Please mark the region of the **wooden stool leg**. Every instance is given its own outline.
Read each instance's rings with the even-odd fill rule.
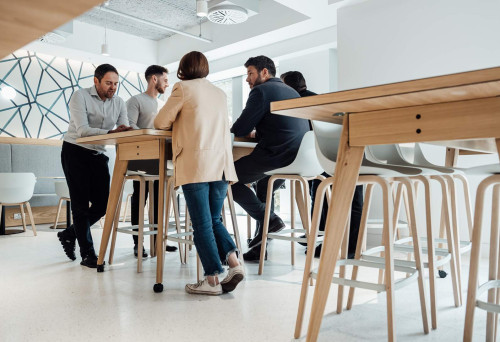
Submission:
[[[266,204],[264,222],[262,228],[261,226],[262,232],[261,249],[259,266],[258,275],[262,275],[264,264],[265,255],[266,249],[267,237],[269,226],[270,212],[272,200],[273,192],[273,185],[277,177],[271,176],[268,182],[268,187],[267,191]]]
[[[20,213],[23,227],[23,231],[26,232],[26,221],[24,209],[23,203],[19,204],[20,209]]]
[[[126,220],[128,208],[129,203],[131,195],[129,194],[126,199],[124,211],[122,221],[124,224],[126,221]]]
[[[331,177],[321,182],[317,189],[312,222],[309,233],[306,259],[303,276],[300,299],[299,300],[299,305],[297,315],[294,337],[297,339],[300,337],[301,333],[304,316],[305,304],[309,287],[308,284],[313,266],[314,255],[314,251],[316,243],[318,230],[321,214],[321,210],[324,200],[326,191],[333,182],[333,177]]]
[[[179,209],[177,201],[177,196],[176,192],[174,188],[172,188],[171,191],[171,201],[173,209],[175,223],[176,227],[176,231],[177,233],[181,233],[181,225],[180,218]],[[178,248],[179,252],[180,260],[182,264],[186,264],[186,262],[185,258],[186,254],[184,250],[184,249],[188,247],[184,244],[178,243]]]
[[[390,186],[386,181],[379,181],[382,188],[383,200],[384,223],[383,226],[383,239],[385,262],[385,282],[387,302],[387,317],[388,339],[390,341],[395,341],[396,339],[394,321],[394,270],[393,247],[394,238],[393,240],[392,215],[392,207],[390,201],[390,195],[391,191]]]
[[[240,251],[239,256],[240,264],[243,265],[244,261],[243,262],[241,240],[238,227],[236,212],[233,199],[232,190],[230,186],[228,186],[227,192],[228,204],[230,211],[231,218],[236,245],[239,251]]]
[[[467,178],[462,175],[458,174],[453,176],[462,182],[463,189],[465,206],[466,210],[468,228],[469,236],[469,241],[471,241],[472,237],[473,222],[472,221],[472,213],[470,197],[470,189],[469,184]]]
[[[456,188],[453,176],[444,176],[448,184],[448,188],[450,193],[450,204],[452,223],[452,227],[453,238],[456,255],[456,261],[457,279],[459,298],[459,304],[462,305],[462,297],[461,274],[461,264],[460,241],[460,231],[458,223],[457,214],[456,192]]]
[[[155,220],[154,219],[155,215],[154,210],[155,212],[154,189],[154,181],[150,180],[149,182],[148,180],[148,215],[149,231],[154,231]],[[151,234],[150,236],[149,234],[150,250],[150,256],[153,257],[155,256],[155,235]],[[125,207],[125,212],[126,214],[127,207]],[[168,226],[166,223],[166,227],[168,228]]]
[[[291,230],[295,229],[295,191],[296,181],[294,180],[290,180],[290,212]],[[295,245],[294,241],[291,241],[291,265],[294,266],[295,264]],[[292,231],[292,237],[296,236],[295,235]]]
[[[61,207],[62,209],[63,198],[60,198],[58,202],[58,206],[55,220],[54,224],[52,228],[53,229],[57,229],[57,225],[60,215]]]
[[[117,202],[117,206],[115,213],[115,217],[113,223],[112,230],[111,243],[108,261],[109,265],[113,263],[114,253],[116,241],[117,232],[119,217],[122,201],[121,200]],[[123,191],[124,187],[122,183],[122,187],[120,193],[120,199],[123,195]]]
[[[25,202],[26,207],[28,212],[29,217],[33,232],[34,236],[37,236],[36,228],[35,226],[35,222],[32,213],[31,207],[29,202]]]
[[[489,276],[488,280],[496,280],[498,271],[498,262],[499,250],[498,246],[499,240],[499,229],[498,225],[499,219],[499,215],[498,211],[499,205],[499,193],[500,185],[495,185],[493,189],[492,211],[491,228],[489,262]],[[496,338],[495,330],[496,332],[497,318],[493,312],[487,312],[486,333],[486,341],[494,341]],[[497,293],[497,289],[490,289],[488,292],[488,303],[495,303],[499,300],[496,297]]]
[[[349,213],[348,219],[346,223],[345,231],[340,254],[340,260],[347,259],[348,251],[349,232],[350,224],[350,219],[351,213]],[[337,312],[338,314],[342,313],[344,294],[344,288],[343,284],[338,286],[337,305]],[[345,268],[347,268],[343,265],[339,267],[339,278],[344,279],[345,277]]]
[[[489,180],[490,180],[496,176],[490,176],[481,182],[477,188],[475,209],[474,214],[474,222],[472,244],[470,258],[469,276],[467,298],[463,342],[471,342],[473,334],[474,318],[476,303],[476,298],[478,283],[478,275],[480,254],[481,242],[482,225],[484,202],[485,193],[490,184]]]
[[[142,258],[143,238],[144,222],[145,218],[144,216],[145,188],[145,181],[141,176],[140,182],[139,208],[138,219],[139,217],[138,227],[138,248],[137,271],[138,273],[142,272]],[[167,221],[165,224],[165,229],[167,226]]]
[[[421,256],[422,255],[416,217],[416,200],[413,188],[413,184],[408,178],[402,181],[406,188],[409,202],[408,209],[410,217],[411,226],[410,227],[414,250],[415,263],[418,273],[418,280],[421,309],[422,319],[424,331],[427,335],[429,332],[429,327],[426,300],[427,300],[423,270],[424,272],[423,262]],[[428,185],[428,183],[423,183]]]
[[[362,215],[360,225],[360,229],[358,235],[358,237],[354,259],[359,260],[361,257],[362,250],[367,238],[367,224],[371,201],[372,196],[373,184],[368,184],[366,188],[365,197],[362,211]],[[353,305],[355,291],[355,287],[350,287],[349,292],[346,310],[350,310]],[[353,280],[357,280],[357,278],[359,267],[354,265],[353,268],[351,278]]]

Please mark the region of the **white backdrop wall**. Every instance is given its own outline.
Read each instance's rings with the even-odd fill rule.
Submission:
[[[500,65],[500,45],[498,43],[500,0],[483,0],[479,1],[461,0],[378,0],[358,3],[338,9],[338,38],[339,89],[343,90],[460,72],[498,66]],[[458,166],[465,167],[499,162],[495,155],[483,156],[460,157]],[[444,149],[428,148],[429,155],[435,162],[444,163]],[[434,224],[438,225],[440,196],[436,194],[432,206],[435,210]],[[469,177],[471,183],[472,199],[474,200],[476,187],[482,177]],[[381,217],[381,207],[375,202],[372,208],[372,217]],[[459,209],[460,222],[466,223],[464,209]],[[487,201],[485,215],[491,213],[491,201]],[[461,227],[462,234],[466,234],[466,228],[463,223]],[[440,193],[437,186],[432,189],[435,194]],[[487,219],[483,227],[488,228],[489,223]],[[483,234],[486,241],[490,234]],[[463,202],[459,205],[463,208]]]

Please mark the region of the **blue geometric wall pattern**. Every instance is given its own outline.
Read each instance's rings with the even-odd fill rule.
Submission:
[[[0,61],[0,87],[9,86],[15,89],[16,95],[12,101],[0,96],[0,137],[18,137],[48,139],[61,139],[67,130],[70,116],[68,103],[73,92],[81,88],[87,88],[93,85],[93,76],[96,65],[86,62],[76,61],[28,51],[22,50],[8,56]],[[116,94],[126,100],[132,96],[145,91],[146,84],[142,74],[119,69],[119,86]]]

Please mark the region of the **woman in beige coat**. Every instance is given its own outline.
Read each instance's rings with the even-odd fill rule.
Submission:
[[[175,187],[182,186],[184,195],[193,225],[194,241],[199,256],[204,269],[206,278],[198,283],[186,285],[186,292],[196,294],[216,295],[232,291],[244,277],[244,271],[236,256],[237,248],[222,222],[221,217],[222,206],[227,192],[228,182],[237,182],[233,161],[226,98],[225,93],[205,79],[209,72],[208,60],[201,52],[192,51],[181,58],[177,75],[181,82],[176,83],[168,100],[155,119],[154,125],[156,129],[172,130],[173,144],[173,156]],[[221,261],[227,261],[230,267],[228,274],[219,284],[218,275],[223,272]]]

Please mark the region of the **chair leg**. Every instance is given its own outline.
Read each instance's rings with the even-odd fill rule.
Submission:
[[[456,187],[453,176],[444,176],[448,184],[448,188],[450,193],[450,204],[452,223],[452,227],[453,239],[455,248],[456,256],[456,260],[457,280],[459,296],[459,304],[462,305],[462,297],[461,274],[461,264],[460,242],[461,240],[460,235],[460,231],[458,223],[457,214],[456,191]]]
[[[492,212],[490,241],[489,268],[489,276],[488,280],[496,280],[498,271],[498,261],[499,225],[498,227],[499,219],[499,215],[498,211],[499,205],[499,197],[500,185],[495,185],[493,189]],[[492,312],[487,312],[486,333],[486,341],[492,341],[496,340],[496,334],[495,334],[497,322],[496,314]],[[488,292],[488,303],[495,303],[499,300],[496,297],[497,293],[497,289],[490,289]]]
[[[118,201],[117,204],[118,208],[116,208],[115,212],[115,216],[112,229],[112,233],[110,250],[109,254],[108,263],[111,264],[113,263],[114,254],[116,242],[117,231],[119,219],[119,215],[121,207],[122,201]],[[119,198],[122,198],[123,194],[124,185],[122,183],[122,185]]]
[[[290,180],[290,212],[291,230],[295,229],[295,201],[296,197],[295,192],[296,181],[294,180]],[[291,265],[294,266],[295,264],[295,246],[294,241],[291,241]],[[292,231],[292,237],[296,236],[295,235]]]
[[[373,184],[368,184],[366,188],[364,204],[363,203],[362,215],[360,225],[360,229],[358,235],[358,237],[355,254],[355,260],[360,260],[363,247],[366,240],[367,224],[368,218],[371,202],[372,196]],[[350,287],[349,292],[346,310],[350,310],[353,306],[355,290],[355,287]],[[354,265],[353,268],[351,278],[353,280],[357,280],[357,278],[359,267]]]
[[[270,177],[268,183],[268,187],[267,192],[265,212],[263,227],[261,227],[262,231],[261,249],[259,266],[258,275],[262,275],[263,271],[265,255],[266,249],[267,237],[269,226],[270,212],[272,200],[273,192],[273,187],[274,183],[278,178],[274,175]]]
[[[316,245],[317,235],[321,213],[321,209],[323,205],[325,194],[329,186],[333,185],[333,177],[331,177],[321,182],[317,189],[312,222],[309,233],[306,259],[303,276],[300,299],[299,300],[299,305],[297,315],[294,337],[297,339],[300,337],[301,333],[305,309],[305,304],[309,287],[308,284],[313,266],[315,243]]]
[[[21,218],[23,227],[23,231],[26,232],[26,220],[25,216],[23,203],[21,203],[20,205],[19,203]]]
[[[474,214],[474,222],[472,242],[470,257],[469,275],[467,299],[463,342],[471,342],[473,335],[474,318],[476,303],[476,299],[478,283],[478,278],[479,262],[481,243],[481,228],[482,224],[485,192],[494,180],[499,178],[496,176],[490,176],[481,182],[477,188],[475,209]]]
[[[409,204],[408,209],[410,217],[411,226],[410,226],[414,250],[415,263],[418,274],[418,281],[422,318],[424,331],[427,335],[429,332],[429,327],[426,301],[427,299],[424,281],[424,271],[423,262],[421,257],[422,253],[421,249],[416,216],[416,199],[413,188],[413,184],[408,178],[401,181],[406,187],[406,192],[408,196]]]
[[[181,233],[181,227],[179,209],[177,202],[177,196],[174,188],[172,188],[171,191],[171,201],[173,210],[176,229],[176,233]],[[180,258],[181,264],[186,264],[185,256],[186,256],[184,249],[188,248],[187,247],[186,245],[182,243],[178,243],[179,256]]]
[[[454,177],[460,180],[462,184],[463,188],[465,207],[466,208],[467,220],[469,236],[469,241],[471,241],[472,237],[473,222],[472,221],[472,214],[470,196],[470,189],[469,184],[467,178],[462,175],[457,174]]]
[[[52,228],[53,229],[57,229],[57,226],[60,215],[61,210],[63,201],[64,201],[63,198],[60,198],[58,202],[58,206],[55,220],[54,224]]]
[[[142,252],[143,240],[144,220],[145,220],[144,216],[145,188],[145,181],[141,176],[139,183],[140,182],[139,208],[138,219],[139,217],[138,226],[138,247],[137,268],[137,272],[140,273],[142,272]],[[168,218],[167,220],[164,225],[165,229],[165,233],[167,232],[168,226]],[[166,202],[170,199],[166,198]],[[167,213],[167,219],[168,215]]]
[[[33,232],[34,236],[37,236],[36,228],[35,226],[35,222],[32,213],[31,206],[29,202],[25,202],[29,217]]]
[[[231,187],[228,187],[227,193],[228,203],[233,229],[236,245],[239,251],[240,251],[239,255],[239,259],[241,266],[242,264],[243,266],[244,262],[242,255],[242,249],[241,240],[238,227],[236,212]]]
[[[132,195],[131,194],[127,195],[127,198],[126,198],[124,211],[122,221],[124,224],[126,221],[126,220],[130,198]]]
[[[340,256],[340,260],[347,259],[348,251],[349,232],[350,222],[350,218],[351,214],[349,212],[348,218],[345,229],[344,237],[342,242]],[[343,313],[342,312],[344,296],[344,286],[339,284],[338,288],[337,301],[337,314]],[[339,278],[344,279],[345,277],[345,271],[346,267],[343,265],[339,267]]]

